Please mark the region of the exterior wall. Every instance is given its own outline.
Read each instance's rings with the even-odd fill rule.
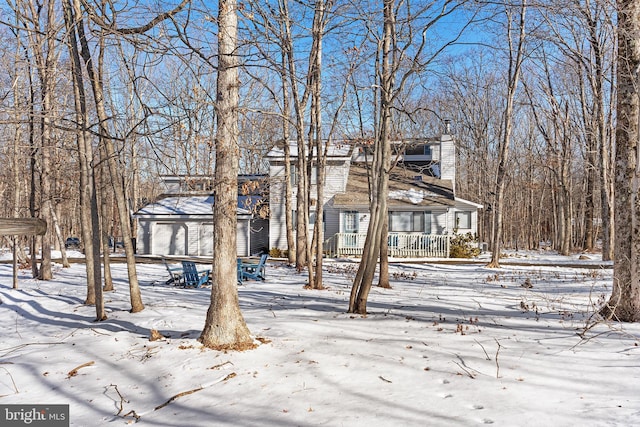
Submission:
[[[137,239],[137,253],[145,255],[173,255],[204,256],[213,255],[213,223],[204,219],[164,218],[138,218],[139,223]],[[237,225],[237,256],[250,256],[250,225],[248,219],[239,219]]]
[[[269,198],[270,206],[269,233],[269,249],[274,248],[278,248],[283,250],[287,249],[286,229],[285,218],[285,197],[284,166],[281,162],[270,164],[270,194]],[[349,162],[345,161],[329,163],[326,169],[326,179],[323,199],[325,211],[325,239],[335,233],[329,234],[329,229],[334,230],[336,219],[334,214],[331,213],[332,209],[328,202],[338,193],[342,193],[346,190],[346,186],[349,169]],[[292,209],[297,210],[296,200],[297,188],[294,186],[292,190]],[[317,198],[317,186],[312,184],[311,191],[311,198]],[[311,210],[316,210],[313,206]]]
[[[269,249],[274,248],[287,249],[285,210],[285,194],[284,171],[284,165],[271,163],[270,168],[269,199],[270,207],[269,230]],[[295,196],[292,201],[295,207]]]
[[[471,220],[471,224],[470,228],[458,228],[457,233],[460,234],[467,234],[465,233],[477,234],[478,226],[478,208],[474,205],[470,205],[466,203],[456,200],[456,204],[454,208],[450,210],[448,219],[450,226],[450,232],[452,232],[456,225],[456,221],[455,218],[456,212],[470,212]]]
[[[451,180],[453,184],[453,188],[455,189],[455,178],[456,174],[455,155],[455,147],[453,139],[450,135],[442,135],[441,138],[438,156],[440,163],[440,171],[441,175],[440,178],[446,180]]]

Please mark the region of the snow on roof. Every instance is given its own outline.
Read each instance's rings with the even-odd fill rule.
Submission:
[[[347,158],[351,156],[352,145],[340,142],[333,142],[333,144],[329,146],[327,154],[328,157],[343,157]],[[267,154],[267,157],[274,158],[280,158],[284,157],[284,151],[282,147],[276,146]],[[298,153],[298,145],[294,142],[289,143],[290,149],[290,156],[293,158],[297,157]]]
[[[201,196],[172,196],[161,199],[142,208],[136,214],[136,216],[182,215],[212,215],[212,210],[214,199],[212,195],[203,195]],[[257,205],[261,200],[261,197],[251,196],[239,196],[237,214],[240,215],[250,215],[252,211],[245,207]]]
[[[454,206],[454,196],[451,180],[442,180],[400,167],[394,167],[390,173],[389,186],[389,206],[407,205],[428,206]],[[345,193],[337,194],[334,198],[334,206],[353,206],[368,205],[369,195],[369,187],[367,173],[367,166],[358,164],[351,164],[349,174]]]

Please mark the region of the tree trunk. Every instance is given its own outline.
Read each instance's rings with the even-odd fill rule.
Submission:
[[[103,257],[104,281],[103,291],[111,292],[115,290],[111,270],[110,252],[112,249],[110,245],[111,238],[115,249],[116,243],[115,236],[110,235],[110,212],[111,200],[107,186],[108,179],[107,178],[108,172],[103,162],[99,167],[99,171],[101,190],[101,195],[99,203],[100,215],[101,241]]]
[[[635,322],[640,321],[640,163],[638,159],[640,147],[638,143],[640,112],[640,95],[637,71],[640,67],[640,0],[618,0],[618,67],[616,145],[615,164],[616,168],[615,179],[615,255],[613,286],[611,298],[601,311],[606,318],[622,321]]]
[[[131,232],[128,205],[123,186],[122,178],[119,172],[115,147],[107,126],[109,119],[106,108],[102,75],[102,58],[104,39],[99,40],[101,45],[98,64],[94,65],[93,60],[84,31],[81,16],[80,0],[74,0],[74,10],[79,21],[78,27],[81,49],[81,53],[93,91],[96,113],[100,124],[99,129],[99,138],[107,156],[106,160],[118,211],[118,218],[120,222],[126,258],[128,274],[131,308],[131,312],[135,313],[144,310],[136,270],[136,264]]]
[[[523,0],[520,6],[519,28],[519,35],[515,55],[513,49],[513,42],[511,34],[511,25],[512,21],[511,12],[507,11],[508,19],[509,68],[508,73],[507,103],[504,114],[504,133],[499,145],[498,167],[495,185],[496,200],[493,208],[494,212],[494,216],[492,234],[492,258],[486,267],[495,268],[501,267],[499,261],[502,243],[503,226],[502,222],[504,205],[504,197],[507,173],[507,165],[511,140],[513,116],[514,100],[519,81],[524,52],[525,30],[525,17],[527,4],[526,0]]]
[[[389,289],[391,288],[389,277],[389,270],[388,247],[388,211],[385,215],[385,219],[381,235],[380,250],[380,265],[379,272],[378,287]]]
[[[235,51],[237,43],[237,0],[220,0],[218,19],[219,28],[218,41],[219,62],[217,81],[217,98],[216,109],[217,133],[215,141],[216,155],[214,178],[214,204],[213,211],[214,229],[211,300],[204,327],[199,339],[206,347],[222,350],[245,350],[254,346],[252,339],[239,307],[236,277],[237,237],[236,233],[237,215],[237,180],[239,155],[238,140],[238,115],[239,93],[238,62]]]
[[[72,67],[74,98],[78,128],[76,139],[79,154],[80,180],[80,217],[82,237],[84,242],[87,284],[87,296],[84,304],[96,304],[96,320],[103,320],[107,318],[101,288],[101,271],[99,246],[95,245],[99,232],[95,175],[93,165],[94,157],[92,144],[88,126],[89,121],[85,87],[78,42],[78,33],[80,29],[76,20],[73,5],[67,0],[63,0],[63,7]]]
[[[285,202],[285,218],[287,249],[287,257],[289,265],[295,265],[296,261],[296,247],[293,230],[293,214],[291,175],[291,165],[290,146],[289,142],[290,136],[290,99],[289,86],[287,82],[286,66],[287,62],[286,58],[286,54],[282,51],[282,63],[281,76],[283,92],[283,140],[284,162],[285,174],[284,172]]]
[[[366,315],[367,311],[366,305],[376,269],[387,211],[388,186],[391,163],[390,135],[391,125],[391,111],[395,85],[393,55],[393,47],[395,36],[395,0],[384,0],[384,33],[382,45],[380,113],[380,130],[375,149],[372,167],[372,196],[370,204],[370,220],[364,245],[362,257],[351,291],[349,306],[349,312]]]

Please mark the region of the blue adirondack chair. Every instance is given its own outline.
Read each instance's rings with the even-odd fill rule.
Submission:
[[[182,261],[183,269],[183,275],[181,285],[185,287],[191,287],[198,288],[205,284],[209,283],[209,276],[210,270],[198,271],[196,267],[195,263],[188,261]]]
[[[243,263],[241,259],[242,258],[237,258],[237,283],[238,285],[242,285],[243,283]]]
[[[176,285],[181,283],[182,279],[183,272],[183,268],[179,267],[172,267],[168,264],[166,259],[162,256],[162,261],[168,272],[170,277],[166,282],[166,284],[172,284]]]
[[[246,279],[265,281],[266,273],[265,264],[268,257],[268,254],[263,254],[260,259],[259,264],[252,264],[241,262],[239,269],[241,270],[242,279],[240,282]]]

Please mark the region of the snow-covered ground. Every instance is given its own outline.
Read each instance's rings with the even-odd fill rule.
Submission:
[[[353,262],[326,262],[325,291],[303,290],[306,275],[275,261],[269,263],[266,282],[247,282],[238,289],[243,314],[259,346],[252,351],[224,353],[206,349],[197,341],[209,303],[210,289],[182,289],[164,284],[168,274],[162,265],[139,264],[138,271],[146,310],[130,314],[125,265],[113,264],[116,291],[106,294],[107,321],[94,322],[95,308],[83,305],[86,289],[83,264],[55,268],[55,279],[49,282],[33,281],[26,270],[20,271],[19,290],[11,290],[11,264],[0,264],[0,404],[69,404],[71,426],[126,425],[136,423],[151,426],[469,426],[489,423],[504,426],[629,426],[640,420],[640,324],[597,323],[594,312],[611,290],[612,270],[593,261],[533,253],[506,258],[501,269],[488,269],[482,264],[399,263],[391,265],[392,290],[373,288],[369,300],[369,316],[363,317],[346,313],[351,283],[357,265]],[[509,265],[510,260],[524,260],[546,265]],[[166,338],[155,341],[148,339],[155,328]]]

